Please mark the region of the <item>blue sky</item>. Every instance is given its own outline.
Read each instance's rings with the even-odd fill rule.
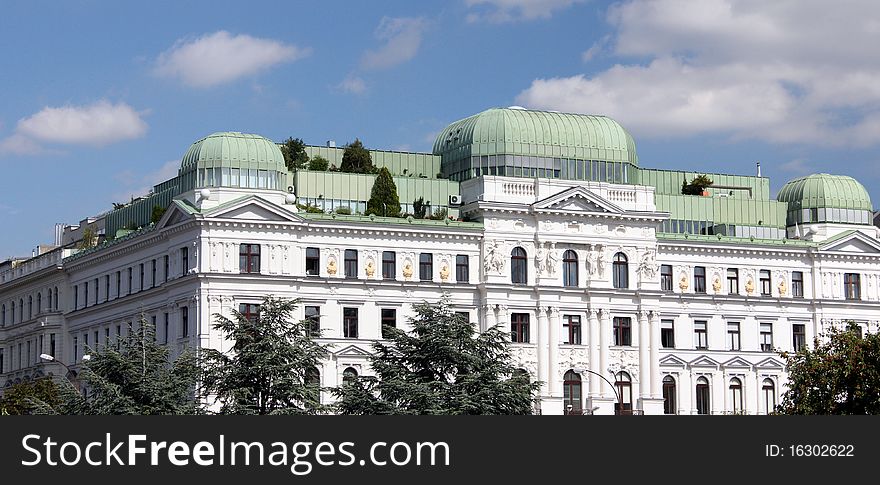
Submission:
[[[880,201],[880,48],[880,4],[874,1],[827,1],[673,0],[604,2],[595,0],[527,0],[228,2],[3,1],[0,7],[0,165],[4,177],[0,197],[0,257],[27,255],[36,244],[51,242],[54,222],[77,223],[174,175],[180,157],[194,140],[216,131],[255,132],[279,141],[291,135],[317,145],[331,139],[341,144],[358,137],[374,148],[430,151],[434,134],[448,123],[490,107],[515,105],[613,116],[635,135],[641,166],[751,174],[758,159],[775,190],[790,178],[821,171],[856,176]]]

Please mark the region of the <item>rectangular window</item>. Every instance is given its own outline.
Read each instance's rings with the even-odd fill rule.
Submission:
[[[55,332],[50,334],[49,345],[49,355],[54,356],[52,357],[57,357],[56,350],[56,336]]]
[[[861,300],[860,293],[860,274],[856,273],[844,273],[844,284],[845,298],[848,300]]]
[[[320,336],[320,306],[305,306],[305,319],[307,323],[306,330],[308,337],[316,337]]]
[[[760,270],[759,276],[760,288],[762,296],[771,296],[771,279],[769,270]]]
[[[189,325],[188,312],[188,308],[188,306],[181,307],[181,335],[184,339],[189,336]]]
[[[699,321],[694,321],[695,349],[708,349],[707,338],[707,321],[697,320]]]
[[[804,295],[804,279],[803,272],[799,271],[793,271],[792,274],[792,296],[795,297],[802,298]]]
[[[762,352],[771,352],[773,349],[773,340],[772,323],[760,323],[760,333],[759,337],[760,343],[760,347]]]
[[[151,284],[151,288],[152,288],[156,286],[157,266],[156,259],[152,259],[151,262],[151,278],[150,282]]]
[[[793,348],[795,352],[802,350],[806,348],[806,343],[805,324],[793,324],[792,328],[793,342]]]
[[[181,275],[186,275],[189,270],[189,260],[188,247],[180,247],[181,263]]]
[[[78,349],[79,345],[77,336],[73,336],[73,363],[75,364],[78,360]]]
[[[419,276],[421,281],[431,281],[433,272],[433,255],[430,253],[421,253],[419,257]]]
[[[674,337],[674,321],[668,319],[666,320],[661,320],[661,346],[664,348],[675,348]]]
[[[529,330],[529,314],[525,313],[513,313],[511,316],[511,341],[519,343],[527,343],[530,341]]]
[[[163,275],[164,281],[167,282],[169,277],[169,257],[170,256],[166,255],[163,258],[163,269],[164,267]]]
[[[121,296],[121,272],[117,270],[116,275],[116,296],[117,298]]]
[[[460,283],[469,283],[469,257],[466,255],[456,255],[456,281]]]
[[[661,265],[661,290],[668,292],[673,292],[673,286],[672,265]]]
[[[739,293],[739,274],[737,268],[728,268],[727,272],[728,292],[729,294],[734,295]]]
[[[618,346],[631,346],[632,342],[631,319],[628,317],[615,317],[613,320],[613,345]]]
[[[344,253],[344,274],[345,278],[354,279],[358,278],[358,255],[357,250],[350,249],[346,249]]]
[[[249,304],[243,303],[239,305],[239,313],[247,320],[251,322],[256,322],[259,316],[259,312],[260,304]]]
[[[700,266],[696,266],[694,269],[694,293],[706,293],[706,272],[705,267]]]
[[[381,309],[381,322],[382,338],[389,338],[389,334],[387,332],[387,328],[396,328],[396,309]]]
[[[320,253],[318,248],[308,247],[306,250],[305,263],[306,275],[315,276],[320,274]]]
[[[130,266],[127,271],[128,281],[127,291],[127,295],[129,295],[132,293],[133,279],[133,270]]]
[[[348,338],[358,338],[358,308],[347,308],[343,308],[343,337]]]
[[[729,350],[740,350],[740,326],[738,322],[729,322],[727,325],[728,340],[729,346]]]
[[[470,313],[467,311],[455,311],[454,314],[455,316],[460,318],[467,322],[470,322]]]
[[[169,313],[164,313],[164,321],[163,330],[164,342],[166,345],[169,341]],[[117,340],[119,336],[119,330],[121,329],[117,325]]]
[[[582,341],[581,336],[581,317],[578,315],[564,315],[563,320],[564,334],[566,337],[565,344],[580,345]]]
[[[393,251],[383,251],[382,256],[382,275],[383,279],[393,280],[396,279],[396,253]]]
[[[240,273],[260,273],[260,244],[240,244]]]
[[[105,275],[105,300],[103,301],[109,301],[110,293],[110,275],[108,274],[109,275]]]
[[[79,290],[78,285],[74,285],[73,288],[73,304],[74,310],[78,310],[78,294]],[[14,307],[13,309],[13,321],[14,319]]]
[[[84,283],[83,282],[84,298],[84,307],[88,307],[89,293],[89,286],[88,282]]]
[[[4,363],[4,349],[0,347],[0,374],[4,373],[5,372]]]
[[[145,278],[144,263],[140,263],[139,266],[139,284],[138,291],[141,291],[145,289]]]

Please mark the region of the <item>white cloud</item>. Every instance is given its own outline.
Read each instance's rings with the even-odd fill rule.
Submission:
[[[336,89],[342,92],[350,94],[363,94],[366,90],[366,85],[363,79],[357,76],[349,75],[342,81],[336,85]]]
[[[556,11],[568,8],[574,4],[583,2],[585,0],[466,0],[466,4],[469,8],[478,10],[467,14],[466,21],[471,22],[486,21],[497,23],[550,18]]]
[[[588,62],[590,61],[605,50],[610,37],[606,35],[596,42],[587,50],[582,53],[581,57],[583,62]]]
[[[616,30],[611,42],[613,53],[620,58],[632,56],[648,60],[644,63],[622,63],[590,76],[582,75],[536,80],[518,96],[516,102],[530,107],[605,114],[615,118],[641,136],[686,136],[703,133],[716,133],[736,138],[758,139],[772,142],[867,146],[880,143],[880,82],[880,51],[872,46],[880,45],[880,9],[875,1],[838,2],[832,10],[823,1],[698,0],[633,0],[611,6],[607,19]]]
[[[145,195],[149,193],[156,184],[166,181],[176,176],[181,163],[180,160],[171,160],[166,162],[157,170],[141,174],[136,173],[132,170],[125,170],[114,175],[115,180],[122,186],[121,190],[113,194],[112,196],[116,202],[128,202],[131,198]]]
[[[802,158],[793,159],[780,165],[779,168],[783,171],[798,175],[809,174],[815,172],[815,167]]]
[[[242,34],[234,36],[224,30],[192,39],[180,39],[167,51],[159,55],[153,72],[162,77],[177,78],[190,87],[208,87],[226,83],[264,71],[278,64],[295,61],[307,56],[311,53],[311,49],[283,43],[275,40],[258,38]]]
[[[88,105],[78,106],[46,107],[32,115],[18,121],[14,133],[0,141],[0,153],[27,155],[43,154],[49,152],[41,143],[102,146],[121,141],[135,139],[144,135],[148,128],[146,123],[142,118],[143,112],[136,111],[128,104],[121,102],[115,104],[104,100]]]
[[[420,47],[424,32],[428,26],[428,22],[423,18],[383,17],[375,32],[376,37],[385,43],[377,49],[365,51],[361,59],[361,67],[368,70],[384,69],[392,67],[410,60],[415,57]]]

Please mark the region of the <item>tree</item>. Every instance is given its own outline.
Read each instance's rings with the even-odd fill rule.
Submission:
[[[448,298],[444,297],[438,304],[422,303],[413,307],[417,315],[409,320],[413,330],[409,333],[391,326],[383,329],[391,342],[390,346],[378,341],[373,345],[374,355],[369,359],[376,376],[359,376],[352,382],[336,388],[331,391],[338,398],[337,409],[341,414],[476,414],[531,414],[534,396],[540,386],[539,382],[530,383],[528,377],[517,371],[512,362],[509,351],[510,334],[496,326],[483,333],[476,333],[475,326],[464,317],[451,312]]]
[[[6,389],[0,403],[0,415],[15,415],[36,414],[46,407],[52,408],[58,406],[60,402],[60,396],[59,385],[49,377],[44,377],[32,381],[16,384]]]
[[[683,181],[681,192],[684,195],[701,195],[706,188],[713,185],[713,181],[705,174],[701,174],[696,177],[689,183],[686,182],[686,177]]]
[[[294,171],[305,168],[309,160],[309,156],[305,151],[305,143],[299,138],[294,138],[290,137],[284,141],[281,147],[281,150],[285,160],[285,163],[289,171]]]
[[[328,354],[328,349],[312,340],[309,321],[296,321],[291,317],[298,303],[294,300],[266,297],[260,305],[258,315],[253,318],[235,311],[233,320],[218,314],[214,328],[235,344],[227,353],[212,349],[203,349],[204,359],[203,390],[208,397],[217,399],[222,414],[315,414],[323,410],[320,404],[320,391],[315,372]]]
[[[161,206],[157,204],[152,208],[151,217],[151,223],[155,224],[160,220],[166,211],[166,208]]]
[[[91,225],[83,229],[82,237],[78,246],[79,249],[88,249],[96,246],[98,237],[96,230]]]
[[[370,152],[365,148],[360,140],[356,139],[355,141],[345,146],[340,171],[351,173],[372,173],[373,167]]]
[[[327,171],[329,167],[329,160],[319,155],[317,155],[311,159],[308,164],[308,170],[317,171]]]
[[[413,201],[413,213],[414,218],[419,219],[424,219],[427,215],[427,211],[429,207],[425,202],[423,197],[419,197],[419,198]]]
[[[806,414],[810,415],[831,414],[880,414],[880,334],[876,333],[861,336],[860,328],[850,321],[845,330],[833,329],[826,335],[824,341],[814,340],[814,350],[804,349],[795,353],[781,352],[789,372],[788,387],[777,410],[784,414]]]
[[[62,402],[55,410],[62,414],[137,415],[176,415],[197,414],[201,412],[201,406],[196,395],[196,387],[200,371],[195,355],[187,349],[172,360],[169,347],[157,343],[155,327],[142,318],[139,325],[130,327],[127,335],[117,337],[116,342],[89,350],[90,358],[82,364],[76,380],[88,391],[82,394],[71,386],[62,386]]]
[[[370,198],[367,203],[366,215],[374,214],[379,216],[398,217],[400,213],[401,208],[397,189],[389,170],[385,167],[381,167],[373,185]]]

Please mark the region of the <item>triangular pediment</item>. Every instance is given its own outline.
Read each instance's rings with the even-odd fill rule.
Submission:
[[[880,255],[880,242],[873,238],[861,232],[855,231],[847,232],[820,243],[820,251],[834,251],[863,254],[875,254]]]
[[[173,200],[162,216],[156,224],[157,229],[158,228],[173,226],[192,219],[197,210],[186,202],[182,200]]]
[[[734,357],[723,363],[722,366],[725,368],[751,368],[752,364],[745,360],[740,357]]]
[[[700,356],[690,362],[689,365],[691,367],[709,367],[717,369],[720,365],[720,363],[709,357],[704,355],[705,356]]]
[[[366,358],[372,355],[370,353],[360,348],[353,345],[350,345],[334,353],[335,357],[357,357]]]
[[[756,369],[775,369],[780,370],[784,369],[784,364],[778,360],[772,357],[768,357],[755,365]]]
[[[660,365],[666,367],[671,367],[684,368],[687,366],[687,362],[673,355],[667,355],[660,359]]]
[[[213,208],[207,211],[205,215],[211,218],[231,219],[250,222],[299,222],[301,219],[294,213],[283,207],[280,207],[256,196],[251,196],[239,200],[230,202]]]
[[[555,211],[571,213],[620,213],[625,212],[621,208],[596,194],[582,186],[575,186],[534,203],[532,206],[535,210],[544,211]]]

